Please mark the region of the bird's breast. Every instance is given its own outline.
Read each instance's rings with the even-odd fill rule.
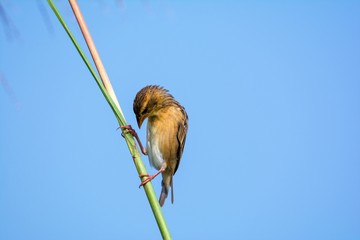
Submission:
[[[148,120],[147,127],[147,151],[150,164],[152,166],[158,170],[163,166],[164,160],[163,156],[160,150],[160,145],[159,147],[160,142],[161,134],[158,129],[154,126]]]

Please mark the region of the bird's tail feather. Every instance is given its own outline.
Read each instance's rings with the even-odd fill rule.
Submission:
[[[170,184],[171,186],[171,201],[173,205],[174,202],[174,197],[173,182],[173,178],[172,176]]]
[[[163,206],[168,195],[169,188],[171,187],[171,201],[173,204],[174,200],[173,188],[172,177],[170,183],[171,184],[165,184],[163,180],[162,183],[162,189],[159,199],[159,203],[161,207]]]

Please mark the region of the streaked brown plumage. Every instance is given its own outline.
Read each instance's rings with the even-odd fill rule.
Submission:
[[[174,200],[173,191],[173,176],[177,170],[181,159],[184,148],[188,126],[188,117],[184,108],[173,97],[167,90],[159,86],[146,86],[137,93],[134,101],[133,108],[139,128],[140,128],[144,120],[148,117],[146,150],[141,144],[137,136],[138,141],[143,153],[148,155],[150,164],[159,171],[145,180],[142,184],[145,184],[160,173],[162,173],[162,191],[159,200],[160,205],[163,206],[170,187],[172,188],[172,204]]]

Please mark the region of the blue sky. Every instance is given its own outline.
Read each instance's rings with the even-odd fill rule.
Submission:
[[[172,235],[176,239],[360,239],[360,233],[360,29],[360,4],[355,1],[305,1],[301,3],[252,1],[131,1],[78,1],[118,97],[127,121],[136,127],[132,102],[137,91],[150,83],[165,86],[185,107],[189,116],[189,131],[182,161],[174,179],[175,203],[166,202],[163,211]],[[143,190],[138,188],[139,179],[124,141],[117,130],[117,121],[66,34],[46,4],[39,1],[0,1],[10,23],[1,22],[0,43],[0,239],[160,239],[159,233]],[[85,50],[85,46],[68,3],[56,1],[57,6]],[[153,181],[157,196],[160,192],[160,178]],[[149,173],[155,171],[143,157]],[[140,137],[145,140],[145,130],[140,129]]]

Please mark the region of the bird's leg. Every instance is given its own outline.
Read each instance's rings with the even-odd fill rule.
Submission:
[[[145,184],[149,182],[161,173],[164,172],[167,166],[167,165],[165,162],[160,169],[160,170],[156,172],[156,173],[152,175],[146,174],[141,174],[140,177],[148,177],[144,180],[143,180],[139,186],[139,188],[140,188],[145,185]]]
[[[124,129],[128,132],[126,133],[130,133],[137,141],[139,145],[141,152],[145,155],[147,155],[147,152],[145,146],[144,148],[139,138],[137,133],[136,132],[132,127],[131,125],[125,125],[127,126],[122,126],[119,128]]]

